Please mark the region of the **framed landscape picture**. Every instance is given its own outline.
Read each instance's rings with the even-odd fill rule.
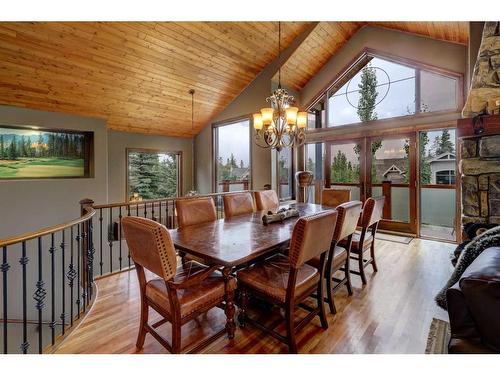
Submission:
[[[30,127],[20,127],[0,124],[0,180],[23,179],[64,178],[80,178],[91,177],[91,160],[93,137],[93,132],[79,132],[67,130],[49,130]]]

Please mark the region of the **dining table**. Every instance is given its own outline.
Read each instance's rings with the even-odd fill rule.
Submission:
[[[262,218],[269,211],[258,211],[231,217],[170,230],[170,234],[175,248],[184,253],[200,259],[205,265],[222,267],[221,271],[226,282],[226,313],[227,317],[226,328],[230,339],[234,338],[234,334],[236,326],[234,320],[234,292],[228,288],[229,280],[237,269],[242,268],[278,251],[287,245],[291,238],[294,226],[300,217],[329,210],[334,210],[334,207],[304,203],[294,203],[283,207],[298,209],[299,215],[285,219],[285,220],[264,225]]]
[[[236,268],[252,262],[286,245],[291,238],[294,225],[300,217],[328,210],[333,210],[333,207],[315,204],[303,203],[294,203],[283,207],[298,209],[299,215],[285,220],[264,225],[262,218],[269,211],[258,211],[251,213],[185,227],[170,230],[171,237],[175,247],[182,252],[201,259],[208,265],[218,265],[228,269]]]

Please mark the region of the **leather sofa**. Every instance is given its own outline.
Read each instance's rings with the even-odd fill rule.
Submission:
[[[451,329],[451,336],[447,352],[456,354],[475,353],[500,353],[500,247],[490,247],[481,253],[464,272],[459,282],[447,291],[448,310]]]

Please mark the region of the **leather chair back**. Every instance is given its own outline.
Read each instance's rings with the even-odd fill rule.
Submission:
[[[365,202],[363,208],[363,212],[361,216],[360,224],[363,228],[367,228],[378,222],[382,219],[383,209],[385,201],[385,196],[374,198],[368,198]]]
[[[337,222],[334,233],[333,240],[339,242],[344,239],[351,235],[356,231],[358,220],[359,220],[362,208],[362,201],[352,201],[350,202],[344,203],[337,206],[338,215]]]
[[[178,226],[181,228],[187,226],[209,222],[217,220],[216,210],[213,198],[209,197],[199,197],[201,198],[180,199],[175,201],[178,222]]]
[[[336,207],[343,203],[349,202],[351,199],[351,191],[346,189],[342,190],[332,189],[323,189],[322,194],[322,204],[327,206]]]
[[[145,268],[166,280],[169,280],[175,276],[177,267],[176,253],[169,233],[165,226],[146,218],[136,217],[131,216],[122,218],[122,224],[125,237],[131,257],[135,263]]]
[[[253,196],[250,192],[244,192],[240,193],[228,194],[223,196],[224,208],[224,213],[226,218],[228,218],[239,215],[251,213],[255,211]]]
[[[256,205],[258,211],[266,210],[274,210],[278,209],[279,205],[279,200],[277,194],[274,190],[266,190],[262,191],[258,191],[254,193]]]
[[[298,220],[294,227],[290,243],[289,258],[291,267],[298,268],[307,261],[329,250],[330,248],[337,219],[337,212],[334,210],[330,210],[303,217]]]

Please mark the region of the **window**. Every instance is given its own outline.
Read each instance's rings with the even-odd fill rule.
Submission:
[[[127,149],[127,196],[132,200],[153,199],[175,197],[179,195],[180,189],[180,174],[181,152],[166,152],[151,150]]]
[[[328,98],[328,104],[326,109],[327,127],[332,127],[369,121],[414,115],[419,113],[449,110],[457,110],[458,104],[459,81],[458,77],[447,76],[366,54],[348,71],[344,73],[318,102],[309,108],[309,113],[316,114],[325,112],[324,103],[324,97]],[[311,115],[308,119],[309,123],[308,128],[323,127],[318,125],[318,118]]]
[[[285,148],[277,153],[278,157],[278,174],[279,192],[279,196],[280,200],[293,199],[293,157],[292,148]]]
[[[220,192],[246,190],[250,188],[251,184],[250,145],[250,119],[245,119],[236,122],[232,122],[214,126],[213,130],[214,134],[215,160],[215,191]]]
[[[455,171],[453,170],[447,170],[443,171],[437,171],[436,174],[436,183],[439,184],[446,184],[451,185],[455,184]]]
[[[419,136],[420,151],[420,182],[422,185],[445,184],[455,185],[455,178],[456,160],[455,151],[456,147],[455,142],[455,129],[446,129],[442,130],[422,131]]]
[[[323,171],[324,147],[323,143],[310,143],[305,145],[305,170],[313,173],[313,186],[307,187],[307,201],[310,203],[314,203],[316,200],[316,188],[321,189],[323,182]]]

